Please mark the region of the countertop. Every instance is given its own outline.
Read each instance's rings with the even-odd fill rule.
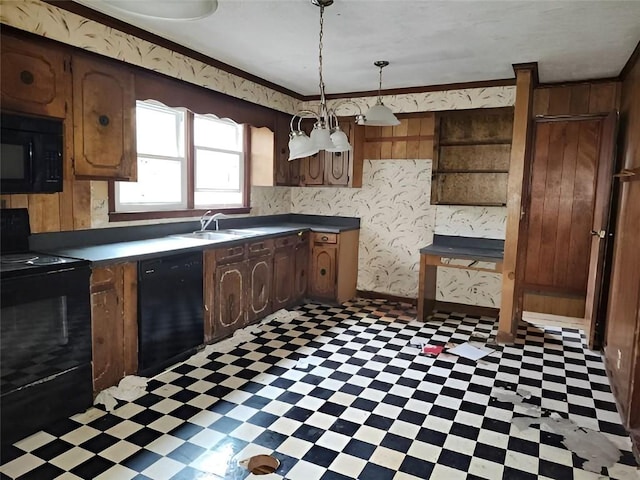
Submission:
[[[214,240],[210,239],[186,237],[184,235],[199,229],[193,227],[181,233],[172,233],[166,236],[98,244],[82,243],[70,246],[41,247],[37,249],[45,253],[88,260],[95,266],[105,265],[117,262],[136,261],[170,255],[202,251],[207,248],[235,245],[259,239],[270,238],[305,231],[313,231],[329,233],[338,233],[359,228],[359,219],[355,218],[351,221],[345,221],[346,217],[335,217],[336,221],[332,224],[331,217],[324,217],[318,222],[312,222],[314,216],[304,215],[300,222],[291,220],[290,215],[279,224],[271,215],[268,221],[261,222],[261,217],[249,217],[220,221],[220,233],[231,230],[235,232],[233,237]]]
[[[503,259],[504,253],[504,240],[480,238],[451,236],[439,235],[435,235],[433,243],[420,249],[421,254],[439,255],[445,257],[469,259],[483,261],[499,261]]]

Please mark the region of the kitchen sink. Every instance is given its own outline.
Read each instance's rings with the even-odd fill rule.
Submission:
[[[243,236],[238,234],[227,231],[212,231],[207,230],[203,231],[196,231],[189,233],[175,235],[176,237],[198,239],[216,241],[228,241],[232,240],[237,239]]]
[[[250,236],[263,235],[269,233],[265,231],[258,229],[227,229],[220,232],[228,232],[234,235],[245,236]]]

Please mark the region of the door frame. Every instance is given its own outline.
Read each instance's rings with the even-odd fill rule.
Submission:
[[[522,228],[521,233],[523,240],[518,253],[518,265],[525,265],[528,242],[528,232],[531,203],[531,188],[537,128],[538,123],[577,121],[582,121],[598,119],[602,120],[598,149],[598,166],[595,189],[592,231],[605,231],[605,239],[592,234],[592,238],[589,259],[589,270],[587,288],[585,294],[585,313],[583,323],[589,347],[593,350],[596,329],[599,320],[600,304],[606,291],[603,284],[609,280],[603,276],[607,241],[614,241],[608,235],[614,167],[617,140],[618,110],[605,114],[561,115],[540,115],[533,118],[534,125],[531,132],[531,148],[527,160],[525,181],[523,187]],[[523,281],[525,273],[521,272],[517,295],[519,310],[522,314],[525,290]]]

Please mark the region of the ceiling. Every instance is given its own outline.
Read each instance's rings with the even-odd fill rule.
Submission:
[[[541,0],[527,1],[505,0],[496,1],[474,0],[337,0],[324,11],[324,74],[327,94],[377,90],[379,73],[372,62],[387,59],[391,64],[384,70],[383,89],[389,89],[512,78],[514,63],[538,62],[541,81],[546,83],[612,77],[618,75],[640,39],[640,0]],[[319,9],[307,0],[221,0],[214,14],[204,19],[185,21],[152,19],[121,12],[102,0],[75,0],[87,6],[303,95],[318,95],[318,55]],[[190,0],[174,0],[178,3]]]

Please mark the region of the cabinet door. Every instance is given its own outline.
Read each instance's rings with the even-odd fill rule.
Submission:
[[[95,393],[117,384],[124,375],[124,365],[123,346],[124,338],[123,309],[120,303],[119,298],[123,289],[123,280],[120,267],[104,267],[94,269],[91,278],[91,311],[92,345],[93,387]]]
[[[75,133],[74,140],[74,163],[76,176],[102,179],[135,180],[137,168],[135,126],[135,102],[133,73],[123,68],[82,56],[73,58],[73,97]]]
[[[336,263],[337,245],[314,245],[312,250],[311,267],[311,277],[309,285],[309,292],[311,296],[315,298],[334,299],[336,290]]]
[[[302,168],[301,183],[305,185],[323,185],[324,181],[325,157],[326,152],[322,151],[314,155],[302,159]]]
[[[69,65],[69,56],[60,49],[40,43],[33,43],[7,36],[2,36],[1,47],[1,78],[0,83],[2,109],[40,115],[65,118],[70,94],[71,79]]]
[[[293,299],[293,269],[294,265],[292,248],[285,248],[275,251],[273,269],[273,311],[289,306]]]
[[[324,168],[324,183],[328,185],[348,186],[351,166],[351,151],[346,152],[324,152],[325,163]],[[353,149],[353,141],[351,133],[351,123],[347,121],[340,122],[340,127],[347,136],[348,137]]]
[[[247,261],[217,266],[215,273],[215,293],[213,303],[214,314],[213,323],[213,330],[212,339],[218,339],[232,335],[234,331],[244,326],[247,311],[246,304],[246,289],[247,287],[245,283],[246,275]]]
[[[247,323],[251,323],[271,313],[271,290],[273,270],[272,266],[273,256],[262,256],[249,261],[248,270],[249,283],[248,294],[248,300],[249,306],[247,316]]]
[[[294,274],[294,300],[296,304],[306,296],[308,280],[309,258],[309,251],[308,234],[306,240],[302,240],[300,244],[297,245],[295,249]]]
[[[291,184],[289,170],[291,164],[298,164],[297,161],[288,162],[289,153],[288,146],[290,126],[289,122],[292,117],[279,114],[276,121],[276,129],[274,150],[275,166],[275,177],[276,185],[287,186]]]

